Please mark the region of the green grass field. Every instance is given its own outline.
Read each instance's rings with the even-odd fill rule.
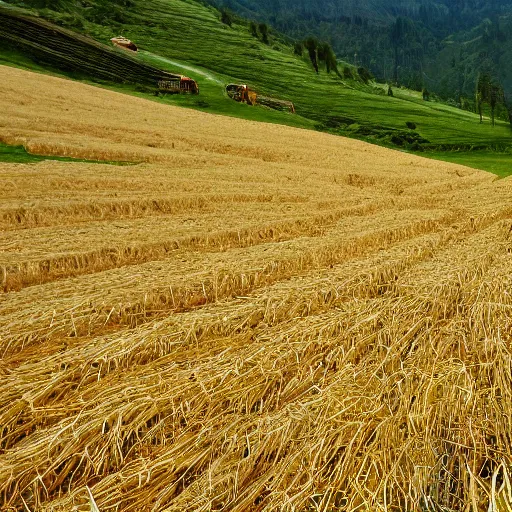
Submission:
[[[156,97],[148,91],[128,85],[114,85],[115,89],[165,103],[258,121],[278,123],[304,128],[327,130],[336,134],[353,136],[386,145],[393,145],[388,134],[396,130],[407,134],[406,122],[415,122],[417,135],[442,149],[463,149],[464,153],[456,151],[428,153],[424,155],[469,164],[505,175],[511,161],[508,153],[490,151],[496,147],[502,149],[512,143],[512,132],[508,123],[500,120],[494,128],[487,122],[481,125],[476,114],[465,111],[440,103],[423,101],[419,92],[396,89],[394,97],[387,97],[383,86],[354,80],[342,80],[333,73],[329,75],[323,69],[317,76],[307,58],[294,56],[291,44],[275,35],[271,36],[269,46],[252,36],[243,20],[235,22],[232,27],[220,23],[218,11],[194,0],[133,0],[133,7],[124,9],[122,22],[105,19],[101,24],[93,23],[82,16],[85,11],[65,1],[59,3],[69,7],[68,11],[38,10],[46,18],[71,28],[78,25],[82,31],[107,44],[112,36],[121,34],[135,41],[140,50],[138,58],[163,69],[186,74],[200,83],[200,96],[172,95]],[[297,114],[282,113],[265,108],[237,104],[226,96],[224,86],[231,82],[246,83],[260,93],[295,102]],[[15,52],[0,50],[0,63],[15,64],[41,71],[42,66],[22,57],[18,59]],[[473,146],[486,149],[475,156],[467,150]],[[346,64],[340,63],[341,70]]]
[[[470,151],[468,152],[462,151],[460,152],[434,152],[425,154],[425,156],[436,159],[459,164],[478,169],[482,169],[493,173],[503,178],[512,175],[512,154],[488,151]]]
[[[50,160],[70,162],[97,163],[115,165],[133,165],[132,162],[100,161],[93,160],[77,159],[69,157],[49,156],[31,154],[22,146],[14,146],[5,144],[0,142],[0,161],[14,163],[34,163],[46,160]]]

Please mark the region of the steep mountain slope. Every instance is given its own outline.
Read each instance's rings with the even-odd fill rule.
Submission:
[[[443,42],[435,58],[425,66],[426,79],[432,89],[437,89],[442,95],[455,97],[459,94],[470,96],[474,95],[477,76],[480,71],[486,71],[492,74],[500,81],[508,95],[512,94],[512,41],[512,12],[496,17],[492,20],[484,19],[479,25],[468,31],[462,31],[447,38]]]

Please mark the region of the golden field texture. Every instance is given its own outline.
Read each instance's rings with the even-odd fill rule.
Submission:
[[[61,79],[0,67],[0,139],[41,154],[136,162],[131,166],[47,161],[36,164],[0,164],[0,511],[91,511],[91,495],[100,512],[115,511],[288,511],[485,511],[512,510],[512,180],[499,180],[487,173],[319,133],[222,117],[161,105]]]

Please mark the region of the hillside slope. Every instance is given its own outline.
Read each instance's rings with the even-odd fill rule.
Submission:
[[[39,61],[54,67],[86,77],[93,77],[104,81],[149,85],[153,86],[160,81],[178,79],[180,75],[168,73],[143,63],[130,52],[99,43],[74,31],[67,30],[38,17],[28,16],[18,11],[0,6],[0,24],[2,31],[0,38],[8,44]]]
[[[491,19],[484,19],[470,30],[458,32],[445,39],[440,46],[440,50],[436,57],[425,69],[428,83],[446,97],[461,95],[472,99],[475,92],[475,86],[479,72],[488,72],[502,85],[509,100],[512,96],[512,67],[510,63],[512,59],[512,9],[499,16],[495,16]]]
[[[486,0],[355,0],[280,0],[276,2],[272,0],[209,0],[211,4],[219,6],[224,5],[241,12],[248,16],[259,16],[282,25],[284,29],[291,28],[300,21],[309,28],[314,27],[306,22],[329,25],[348,26],[352,23],[358,23],[358,19],[368,26],[386,26],[398,16],[403,16],[421,21],[438,33],[447,35],[463,28],[471,28],[485,18],[511,9],[512,4],[511,0],[502,0],[490,2]]]
[[[386,510],[456,510],[510,509],[511,430],[512,256],[512,180],[328,134],[213,115],[149,101],[58,78],[1,66],[0,136],[37,150],[92,159],[103,157],[144,162],[128,167],[58,162],[0,165],[0,508],[11,511],[67,512],[91,510],[91,496],[101,512],[212,512],[288,512]]]
[[[424,86],[444,97],[458,101],[461,95],[473,98],[477,76],[481,70],[492,71],[500,78],[508,94],[512,97],[512,78],[509,63],[512,57],[511,38],[512,1],[506,0],[490,1],[482,0],[417,0],[413,1],[395,0],[364,0],[356,2],[337,0],[303,0],[299,2],[284,0],[277,2],[266,0],[210,0],[213,5],[226,4],[246,16],[269,22],[285,33],[300,40],[311,34],[331,42],[339,56],[351,62],[358,62],[368,67],[381,79],[394,80],[394,48],[391,39],[392,25],[399,16],[411,21],[411,29],[406,38],[401,42],[399,50],[399,82],[420,87]]]
[[[132,0],[122,11],[122,22],[117,21],[116,2],[101,2],[103,7],[111,7],[111,13],[102,18],[102,25],[90,20],[98,20],[95,9],[78,9],[74,3],[61,1],[68,7],[57,11],[43,9],[38,11],[47,18],[66,25],[79,25],[82,31],[105,43],[120,32],[135,41],[143,51],[140,58],[176,72],[176,66],[152,58],[147,52],[171,61],[200,67],[214,73],[220,82],[227,83],[232,81],[247,83],[261,93],[290,101],[295,104],[298,116],[316,123],[319,128],[355,136],[368,136],[392,144],[393,135],[399,135],[393,139],[407,146],[406,121],[417,125],[416,138],[434,146],[459,147],[505,145],[510,144],[510,130],[504,122],[493,129],[487,125],[479,126],[477,116],[441,104],[423,102],[418,94],[396,92],[395,98],[388,98],[382,88],[342,79],[324,72],[315,74],[308,59],[295,56],[291,47],[280,39],[272,39],[269,46],[251,35],[245,22],[237,22],[231,28],[220,22],[218,11],[192,0]],[[212,108],[229,113],[230,108],[249,112],[249,107],[230,105],[219,82],[204,80],[204,76],[186,71],[207,86],[201,89],[202,101],[189,97],[172,98],[167,101],[208,109],[211,100]],[[278,116],[270,114],[268,120],[285,119],[292,124],[291,116]],[[260,120],[268,116],[259,109]]]

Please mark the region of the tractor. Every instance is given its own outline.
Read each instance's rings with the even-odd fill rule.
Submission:
[[[244,84],[228,84],[226,87],[226,92],[230,98],[238,102],[245,103],[252,106],[259,105],[285,112],[295,113],[295,108],[292,102],[260,95]]]
[[[236,84],[228,84],[226,87],[226,91],[229,97],[236,101],[248,104],[253,106],[257,104],[258,97],[256,92],[252,91],[247,85],[243,84],[240,85]]]

